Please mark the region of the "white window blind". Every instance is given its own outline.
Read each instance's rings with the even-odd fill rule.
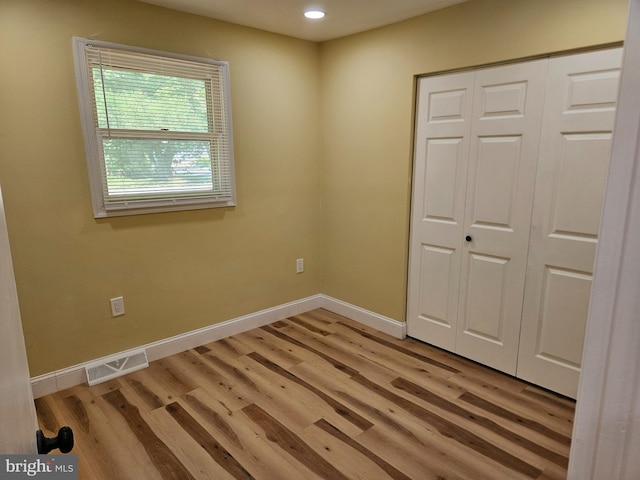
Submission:
[[[228,63],[182,56],[75,38],[74,46],[80,103],[95,217],[185,209],[235,205],[235,196],[228,74]]]

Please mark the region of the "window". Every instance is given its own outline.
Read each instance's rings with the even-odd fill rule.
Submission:
[[[78,38],[73,40],[79,100],[95,218],[166,211],[231,206],[235,205],[235,194],[228,68],[227,62],[183,56]]]

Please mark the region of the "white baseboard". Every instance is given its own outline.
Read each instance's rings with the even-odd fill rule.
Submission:
[[[318,295],[321,299],[321,307],[332,312],[341,315],[399,339],[404,339],[406,336],[406,323],[397,321],[379,314],[325,295]]]
[[[323,308],[354,320],[397,338],[404,338],[406,334],[406,324],[324,295],[319,294],[202,328],[115,354],[35,377],[31,381],[34,399],[78,385],[86,383],[85,366],[116,356],[123,357],[141,349],[146,350],[149,362],[259,327],[318,308]]]

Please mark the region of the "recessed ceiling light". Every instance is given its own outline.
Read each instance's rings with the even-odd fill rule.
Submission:
[[[320,19],[324,17],[325,16],[325,12],[318,10],[309,10],[304,13],[304,17],[311,19]]]

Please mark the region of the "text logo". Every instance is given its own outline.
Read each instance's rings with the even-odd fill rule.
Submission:
[[[77,455],[0,455],[0,480],[38,479],[57,480],[78,480],[78,459]]]

